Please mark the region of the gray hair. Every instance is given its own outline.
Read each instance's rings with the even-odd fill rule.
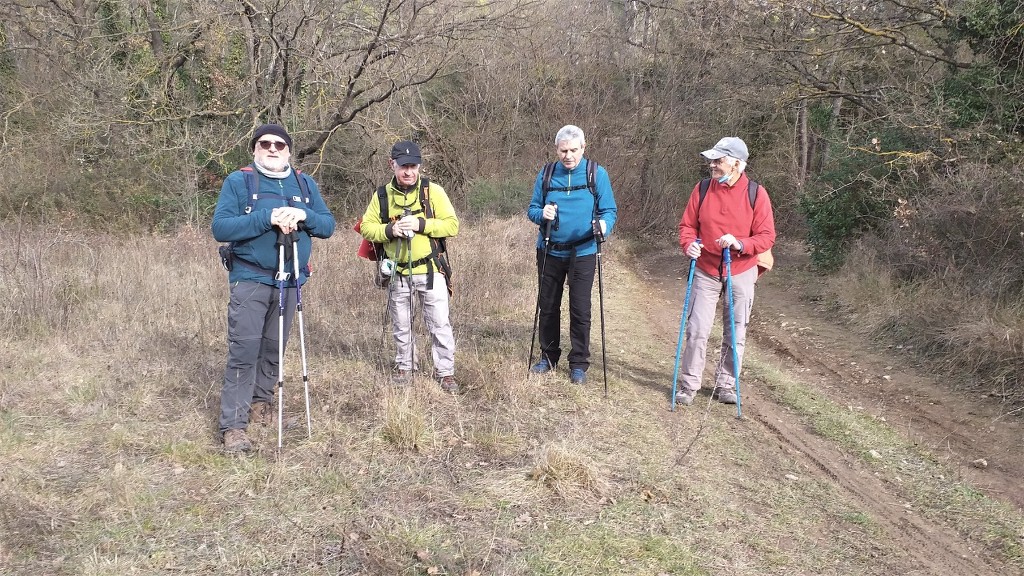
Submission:
[[[739,172],[744,172],[748,162],[741,160],[733,158],[738,161],[737,170]]]
[[[555,146],[558,146],[562,142],[579,139],[581,144],[585,144],[585,137],[582,129],[574,125],[569,124],[562,127],[557,133],[555,139]]]

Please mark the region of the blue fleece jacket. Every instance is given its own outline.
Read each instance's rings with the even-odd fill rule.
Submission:
[[[568,170],[558,161],[555,166],[545,201],[543,191],[543,169],[538,173],[527,215],[530,220],[540,226],[537,241],[537,248],[544,248],[544,234],[546,223],[542,216],[544,202],[557,204],[557,217],[552,226],[550,240],[551,245],[569,245],[589,237],[587,241],[576,247],[577,257],[597,253],[597,244],[593,236],[592,222],[595,212],[595,197],[587,187],[586,171],[589,160],[584,157],[572,171]],[[603,167],[598,166],[595,173],[596,203],[596,219],[606,223],[605,238],[610,237],[618,214],[609,176]],[[552,256],[566,258],[571,257],[572,249],[554,247],[548,252]],[[578,190],[561,191],[557,188],[571,188],[581,186]]]
[[[300,208],[306,212],[305,229],[296,232],[299,254],[300,284],[307,280],[312,237],[327,238],[332,235],[336,225],[335,219],[325,203],[314,180],[305,174],[297,175],[294,171],[287,178],[275,179],[265,176],[253,167],[253,172],[258,178],[259,189],[258,198],[252,202],[252,211],[245,213],[249,202],[244,173],[240,170],[230,173],[223,183],[214,213],[211,227],[215,239],[220,242],[235,242],[234,255],[245,262],[235,262],[229,276],[229,282],[253,281],[276,286],[273,273],[279,267],[279,253],[276,247],[277,229],[271,225],[271,213],[274,208],[289,206]],[[303,200],[297,177],[304,178],[308,188],[309,202]],[[287,272],[294,272],[294,262],[288,259],[284,265]]]

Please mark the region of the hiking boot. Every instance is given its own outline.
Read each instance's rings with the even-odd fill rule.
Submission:
[[[446,376],[441,376],[438,380],[440,386],[443,391],[455,394],[460,393],[460,387],[453,375],[448,375]]]
[[[264,427],[277,428],[277,412],[272,404],[264,401],[255,401],[251,406],[249,420],[250,424],[255,424]],[[298,417],[286,417],[284,421],[283,430],[289,430],[298,426],[299,422]]]
[[[234,454],[239,453],[246,453],[252,451],[252,443],[244,429],[231,429],[224,432],[223,437],[225,452]]]
[[[274,411],[270,403],[262,401],[256,401],[251,404],[249,415],[249,424],[256,424],[264,426],[268,426],[272,425],[274,417]]]
[[[406,370],[395,368],[391,376],[391,384],[397,387],[403,387],[410,386],[413,382],[413,372],[410,370]]]
[[[675,404],[687,406],[692,405],[697,391],[685,390],[678,390],[675,396]]]
[[[732,389],[716,388],[714,393],[713,398],[724,404],[737,404],[737,396]]]
[[[530,372],[536,374],[541,374],[549,372],[555,369],[555,365],[550,362],[547,358],[541,358],[540,361],[530,368]]]
[[[586,374],[584,370],[579,368],[575,368],[570,370],[570,382],[573,384],[584,384],[586,380]]]

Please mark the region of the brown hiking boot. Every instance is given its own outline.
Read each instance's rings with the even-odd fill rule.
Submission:
[[[249,420],[250,424],[256,424],[265,427],[277,428],[277,412],[272,404],[262,401],[255,401],[251,406]],[[289,417],[285,416],[283,429],[289,430],[298,426],[299,422],[298,417]]]
[[[224,446],[225,453],[246,453],[252,451],[252,443],[244,429],[231,429],[224,432],[223,436]]]
[[[443,391],[455,394],[459,393],[461,390],[459,385],[453,375],[439,377],[438,381],[440,386]]]
[[[249,416],[249,424],[258,424],[264,426],[270,426],[274,421],[274,412],[270,403],[262,401],[256,401],[251,404]]]

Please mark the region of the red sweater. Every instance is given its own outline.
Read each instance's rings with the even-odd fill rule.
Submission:
[[[697,261],[697,267],[711,276],[719,277],[719,267],[722,261],[722,250],[713,242],[725,234],[731,234],[744,246],[739,255],[733,254],[730,270],[734,276],[756,266],[756,255],[769,250],[774,244],[776,235],[770,198],[763,186],[759,186],[754,207],[750,206],[748,194],[748,178],[745,173],[731,186],[712,180],[702,205],[699,196],[699,183],[694,186],[679,225],[680,244],[684,252],[696,238],[700,238],[703,245],[701,256]]]

